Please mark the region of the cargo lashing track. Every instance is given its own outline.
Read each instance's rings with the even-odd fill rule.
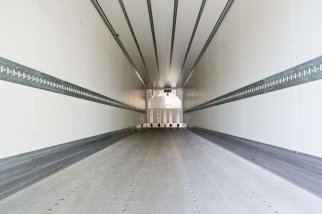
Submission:
[[[196,111],[215,106],[239,100],[255,96],[260,95],[279,90],[314,81],[322,79],[322,56],[312,60],[274,75],[251,84],[221,96],[191,108],[185,110],[185,113]]]
[[[145,111],[129,105],[95,92],[76,85],[52,76],[33,69],[9,60],[4,58],[0,57],[0,80],[6,81],[31,87],[53,92],[86,100],[125,109],[144,113]]]

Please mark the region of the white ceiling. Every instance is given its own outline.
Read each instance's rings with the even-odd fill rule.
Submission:
[[[106,17],[118,35],[120,40],[131,58],[146,85],[150,88],[181,87],[185,81],[219,18],[226,5],[228,0],[178,0],[176,23],[175,28],[173,27],[174,9],[176,0],[97,0]],[[155,32],[156,52],[154,47],[152,29],[150,23],[148,5],[149,1],[151,3],[153,27]],[[170,59],[172,35],[173,28],[175,29],[172,62],[170,67]],[[193,38],[192,36],[196,23],[199,12],[201,12],[200,20]],[[202,11],[201,9],[202,1],[205,1],[205,5]],[[186,61],[183,67],[183,64],[186,53],[188,53]],[[191,42],[190,52],[187,52],[190,40]],[[133,28],[133,34],[131,33],[130,26]],[[129,25],[126,18],[127,14],[130,25]],[[159,63],[159,69],[157,65],[157,59]],[[125,11],[122,10],[123,3]],[[134,37],[136,38],[137,44],[136,43]],[[141,50],[142,56],[140,55]]]

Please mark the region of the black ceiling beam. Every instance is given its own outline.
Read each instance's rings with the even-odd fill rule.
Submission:
[[[150,75],[145,62],[141,49],[139,45],[134,31],[130,20],[127,13],[126,9],[122,0],[119,0],[119,3],[121,7],[123,13],[127,23],[132,35],[133,39],[138,50],[142,61],[144,65],[144,66],[149,78],[152,85],[153,88],[153,83],[151,79]]]
[[[114,38],[125,55],[136,71],[139,72],[132,59],[125,48],[123,44],[119,38],[118,35],[111,24],[103,10],[100,5],[97,1],[98,0],[91,0],[92,3],[102,19],[109,30]],[[140,76],[140,77],[142,80],[145,87],[148,88],[147,84],[146,83],[142,77],[142,74],[138,73]],[[151,83],[152,85],[152,82]]]
[[[226,5],[221,14],[216,24],[213,29],[204,46],[203,47],[203,48],[194,64],[190,70],[190,71],[187,77],[183,83],[183,87],[185,86],[189,77],[192,73],[193,70],[197,64],[200,60],[210,43],[217,32],[222,23],[230,9],[234,2],[234,0],[229,0]]]
[[[157,66],[158,76],[160,80],[159,62],[157,47],[155,33],[154,23],[153,19],[153,15],[151,3],[151,0],[147,0],[147,4],[149,15],[151,31],[153,40],[154,49],[155,55]]]
[[[194,40],[194,37],[196,32],[202,15],[206,2],[206,0],[203,0],[201,5],[200,8],[196,21],[194,27],[189,43],[188,47],[185,54],[184,60],[182,64],[181,71],[177,82],[177,86],[179,82],[182,74],[183,72],[184,66],[186,62],[188,54],[189,54],[193,40]]]
[[[172,30],[171,45],[170,56],[169,73],[169,77],[170,79],[171,68],[173,56],[174,41],[175,37],[176,25],[177,16],[178,6],[178,0],[174,0],[174,4],[173,17]]]

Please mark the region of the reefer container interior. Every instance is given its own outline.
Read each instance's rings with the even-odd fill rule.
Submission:
[[[0,0],[0,146],[0,213],[18,214],[23,213],[73,213],[188,214],[192,213],[247,214],[270,213],[322,214],[322,98],[322,1],[316,0],[82,0]]]

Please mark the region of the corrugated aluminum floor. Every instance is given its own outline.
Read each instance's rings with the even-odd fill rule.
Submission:
[[[168,129],[154,130],[150,129],[136,133],[101,151],[51,176],[0,201],[0,213],[38,213],[83,214],[87,213],[102,214],[126,213],[137,214],[175,214],[208,213],[230,214],[297,213],[322,214],[322,199],[284,180],[260,167],[241,158],[186,130],[180,129]]]

